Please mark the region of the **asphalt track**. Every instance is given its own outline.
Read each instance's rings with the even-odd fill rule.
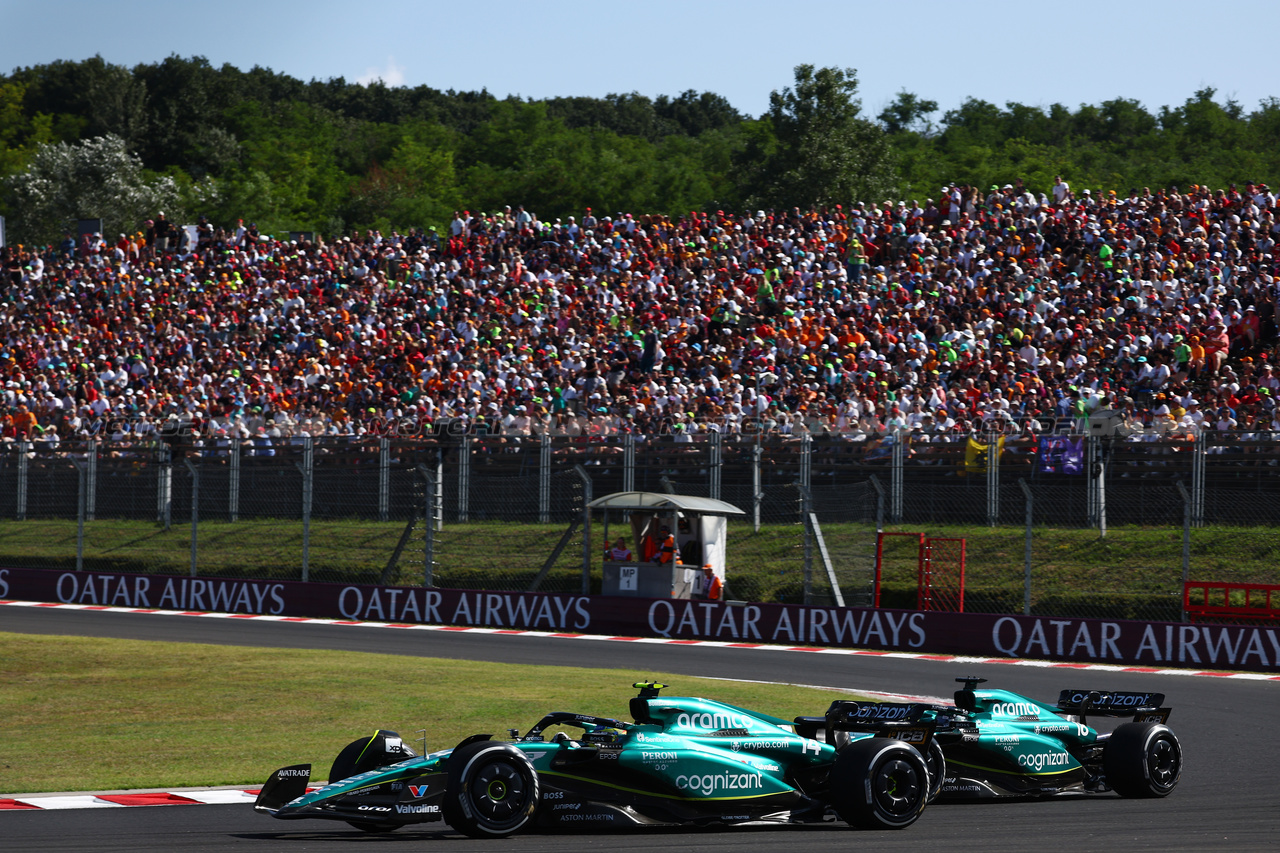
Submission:
[[[247,621],[88,611],[5,608],[0,617],[2,631],[287,648],[329,649],[506,662],[618,668],[643,676],[655,672],[787,682],[927,695],[949,695],[956,675],[981,675],[997,685],[1039,698],[1054,698],[1062,688],[1159,690],[1174,709],[1170,724],[1181,740],[1187,768],[1176,791],[1166,800],[1127,800],[1110,795],[1052,801],[932,806],[914,826],[902,832],[856,833],[841,826],[750,828],[715,831],[634,831],[623,834],[527,835],[499,841],[466,840],[438,824],[378,837],[321,821],[281,822],[256,814],[247,806],[186,806],[50,812],[18,811],[0,813],[0,849],[11,851],[75,851],[81,853],[160,851],[289,851],[416,850],[429,843],[469,850],[535,851],[656,850],[740,851],[747,846],[807,853],[831,850],[979,850],[989,853],[1036,850],[1133,851],[1262,850],[1280,848],[1280,786],[1277,782],[1276,683],[1161,674],[1052,669],[1000,664],[971,664],[878,657],[807,655],[795,652],[583,641],[563,639]]]

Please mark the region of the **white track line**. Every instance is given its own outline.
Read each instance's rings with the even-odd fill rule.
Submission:
[[[670,644],[685,646],[857,656],[869,656],[897,659],[921,659],[954,663],[986,664],[991,663],[1013,666],[1167,675],[1265,681],[1280,681],[1280,675],[1222,670],[1199,670],[1111,664],[1099,664],[941,654],[807,646],[794,646],[671,638],[639,637],[526,630],[295,617],[116,607],[112,606],[0,600],[0,605],[124,613],[167,615],[313,624],[448,632],[631,643]]]

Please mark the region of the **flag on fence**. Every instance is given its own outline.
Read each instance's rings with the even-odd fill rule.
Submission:
[[[991,445],[978,442],[972,438],[969,438],[966,446],[963,475],[985,473],[988,468]],[[1003,450],[1005,439],[1002,435],[995,443],[995,455],[997,463]]]
[[[1038,454],[1038,465],[1040,473],[1055,473],[1075,475],[1082,474],[1084,470],[1084,450],[1082,438],[1073,439],[1067,436],[1042,436],[1039,441]]]

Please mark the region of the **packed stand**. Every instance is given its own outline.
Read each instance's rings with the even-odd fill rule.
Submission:
[[[136,233],[108,241],[96,234],[37,251],[19,246],[3,249],[3,369],[7,440],[148,439],[180,422],[210,446],[326,435],[462,430],[517,438],[547,432],[574,435],[737,433],[753,431],[873,438],[903,427],[923,436],[1085,430],[1089,413],[1112,408],[1145,434],[1194,436],[1199,430],[1280,431],[1276,403],[1276,197],[1267,186],[1075,194],[1061,179],[1044,194],[1019,186],[943,186],[937,198],[807,211],[584,216],[546,221],[518,206],[490,214],[459,212],[444,233],[364,234],[327,241],[274,239],[249,226],[176,228],[159,215]]]

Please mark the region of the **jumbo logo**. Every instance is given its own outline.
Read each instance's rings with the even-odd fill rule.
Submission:
[[[991,707],[991,713],[995,716],[1018,717],[1031,717],[1038,718],[1040,714],[1040,708],[1034,704],[1017,702],[1013,703],[1005,703],[995,702]]]
[[[749,725],[748,717],[722,712],[714,713],[699,713],[691,714],[681,713],[676,720],[677,726],[684,728],[698,728],[710,730],[735,729],[746,729]]]
[[[1047,767],[1062,766],[1070,765],[1070,757],[1065,753],[1033,753],[1035,754],[1022,755],[1018,757],[1018,765],[1039,771]]]

